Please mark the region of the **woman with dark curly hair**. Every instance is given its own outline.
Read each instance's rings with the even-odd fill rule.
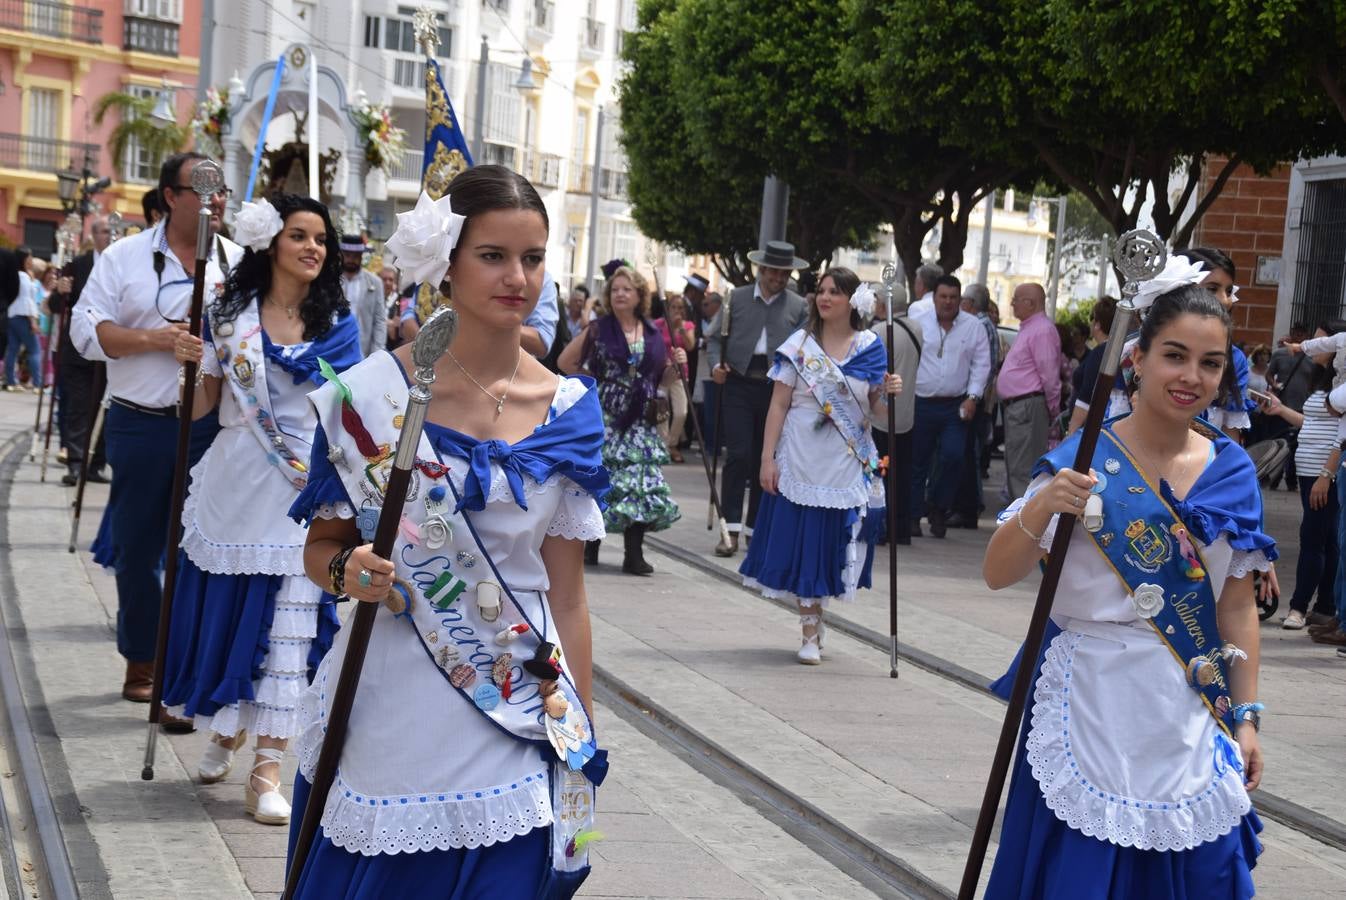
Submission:
[[[236,238],[248,249],[207,311],[202,339],[180,334],[175,350],[177,360],[201,362],[194,411],[200,417],[218,405],[222,430],[192,473],[192,486],[183,511],[183,538],[165,672],[164,703],[178,715],[195,718],[213,734],[197,770],[203,783],[218,782],[230,772],[234,750],[244,742],[248,729],[256,735],[256,756],[245,794],[246,810],[263,824],[287,824],[291,808],[280,792],[280,764],[287,741],[298,733],[296,701],[338,627],[332,601],[303,575],[304,529],[287,518],[288,507],[305,484],[317,417],[306,398],[328,372],[343,370],[360,360],[359,333],[340,285],[340,254],[327,208],[308,198],[282,193],[271,200],[244,204],[235,221]]]

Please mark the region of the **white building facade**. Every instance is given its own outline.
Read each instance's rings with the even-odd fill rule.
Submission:
[[[543,198],[551,223],[547,269],[566,287],[587,278],[592,200],[597,191],[597,265],[619,255],[647,269],[650,255],[631,217],[625,193],[626,163],[620,147],[620,112],[616,104],[622,42],[636,26],[636,0],[430,0],[440,22],[439,58],[445,87],[470,147],[480,127],[482,151],[476,162],[505,164],[528,177]],[[424,129],[424,58],[415,41],[412,20],[419,6],[393,0],[329,0],[320,4],[303,0],[225,0],[216,4],[209,83],[223,87],[231,82],[244,97],[225,141],[228,173],[237,198],[246,175],[278,56],[298,45],[315,51],[319,68],[319,148],[343,153],[333,187],[334,216],[344,204],[363,212],[370,237],[378,242],[392,234],[396,214],[412,207],[419,193]],[[387,176],[367,173],[347,110],[362,96],[390,106],[397,125],[406,130],[408,148]],[[287,70],[267,139],[270,148],[293,138],[296,112],[305,115],[306,72]],[[479,76],[483,39],[489,63],[478,116]],[[603,120],[599,168],[595,172],[600,110]],[[528,59],[531,88],[521,76]]]

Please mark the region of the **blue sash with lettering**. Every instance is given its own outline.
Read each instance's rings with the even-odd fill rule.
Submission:
[[[867,484],[878,471],[879,461],[866,404],[856,397],[847,379],[853,377],[866,380],[870,384],[881,383],[886,370],[886,359],[882,343],[875,340],[840,367],[807,331],[801,329],[785,341],[777,351],[777,361],[785,360],[792,364],[819,406],[823,418],[831,422],[846,443],[848,450],[859,463]]]
[[[1233,725],[1224,647],[1217,628],[1215,590],[1190,529],[1162,494],[1159,486],[1151,482],[1109,427],[1103,427],[1091,466],[1100,480],[1094,490],[1103,498],[1103,525],[1088,535],[1132,596],[1138,615],[1147,620],[1184,670],[1187,682],[1199,694],[1208,710],[1225,732],[1232,735]],[[1077,442],[1072,439],[1045,456],[1040,462],[1053,472],[1073,465]]]

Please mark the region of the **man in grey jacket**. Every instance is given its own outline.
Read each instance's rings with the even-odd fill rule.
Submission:
[[[382,282],[379,276],[363,268],[363,260],[367,247],[361,235],[342,235],[339,246],[342,258],[342,286],[359,329],[362,355],[367,357],[377,350],[387,347],[387,309]]]
[[[807,261],[796,257],[792,243],[769,240],[763,249],[747,254],[757,269],[757,281],[733,290],[706,330],[707,355],[713,381],[720,386],[726,458],[721,481],[720,500],[729,531],[728,543],[722,540],[714,550],[717,556],[728,557],[736,554],[740,532],[750,539],[761,495],[759,475],[765,425],[773,386],[767,374],[778,346],[807,321],[808,307],[804,298],[786,287],[792,271],[807,267]],[[743,515],[743,495],[746,487],[749,497],[746,521]]]

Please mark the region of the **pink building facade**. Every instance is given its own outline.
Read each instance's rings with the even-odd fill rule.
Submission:
[[[112,184],[93,197],[107,213],[115,210],[129,221],[141,222],[141,197],[157,180],[157,168],[137,146],[131,146],[123,159],[114,159],[108,145],[119,115],[111,110],[100,126],[93,123],[97,99],[114,91],[156,96],[164,80],[173,85],[177,119],[183,125],[191,119],[199,71],[201,0],[85,0],[80,4],[50,0],[0,0],[0,240],[31,246],[37,255],[47,257],[54,251],[55,232],[64,217],[56,173],[63,170],[88,171],[91,181],[106,177]]]

